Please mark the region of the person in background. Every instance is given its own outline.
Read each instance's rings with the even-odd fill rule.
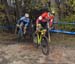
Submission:
[[[24,28],[23,30],[25,35],[26,31],[26,30],[30,22],[29,14],[28,13],[24,13],[26,14],[18,20],[16,25],[18,29],[19,28],[25,27]]]

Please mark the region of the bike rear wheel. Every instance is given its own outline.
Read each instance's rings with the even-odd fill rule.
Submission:
[[[42,52],[44,55],[48,55],[49,53],[49,43],[47,38],[46,37],[42,37],[41,46]]]
[[[33,46],[36,48],[38,48],[38,45],[37,34],[34,33],[33,36]]]
[[[19,29],[18,34],[18,42],[20,42],[23,36],[23,31]]]

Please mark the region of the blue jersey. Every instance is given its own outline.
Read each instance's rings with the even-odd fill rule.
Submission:
[[[28,26],[30,21],[30,19],[25,17],[25,16],[21,17],[17,22],[18,25],[20,22],[26,23],[25,26]]]

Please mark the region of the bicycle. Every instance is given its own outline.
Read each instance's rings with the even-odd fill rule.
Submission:
[[[41,46],[42,52],[44,55],[48,55],[49,53],[49,43],[47,35],[46,37],[47,31],[47,29],[40,29],[39,31],[34,33],[33,38],[33,44],[37,49],[40,45]]]
[[[23,31],[24,27],[23,26],[21,27],[16,27],[15,32],[16,34],[17,32],[17,40],[19,43],[24,36],[24,29]]]
[[[33,45],[37,48],[38,48],[40,44],[42,51],[42,52],[44,55],[48,55],[49,53],[49,44],[51,41],[50,34],[49,30],[51,30],[50,25],[50,19],[46,19],[47,23],[47,29],[44,29],[40,26],[40,28],[42,28],[39,32],[36,33],[36,31],[33,35]]]

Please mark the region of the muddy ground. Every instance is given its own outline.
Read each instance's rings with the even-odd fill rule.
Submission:
[[[48,56],[43,55],[39,47],[39,49],[34,48],[32,43],[31,40],[30,41],[28,37],[26,37],[25,41],[22,41],[18,43],[16,40],[16,35],[8,33],[0,33],[0,64],[75,64],[75,36],[73,35],[67,35],[56,33],[54,35],[54,32],[51,36],[52,43],[51,41],[50,46],[50,52]]]

